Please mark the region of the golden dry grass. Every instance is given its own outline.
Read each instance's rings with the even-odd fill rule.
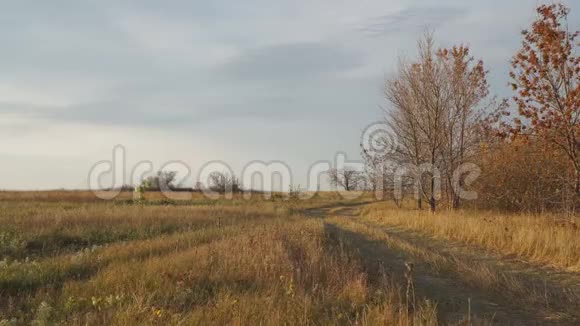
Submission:
[[[462,242],[499,252],[505,255],[514,255],[526,260],[542,264],[550,265],[572,271],[580,271],[580,229],[577,219],[554,214],[533,215],[529,214],[506,214],[494,212],[478,211],[454,211],[442,210],[435,214],[424,211],[395,209],[387,203],[379,203],[366,208],[364,214],[369,220],[390,225],[397,225],[442,239]]]
[[[491,322],[538,321],[574,324],[580,317],[575,311],[580,299],[558,282],[521,270],[520,265],[502,260],[502,255],[570,270],[578,269],[578,230],[558,216],[507,215],[484,212],[442,212],[437,214],[397,208],[386,202],[370,203],[371,195],[348,201],[338,194],[324,193],[307,200],[262,199],[259,195],[245,201],[239,194],[232,200],[211,200],[201,197],[176,201],[164,199],[160,193],[149,193],[147,200],[138,203],[125,196],[113,201],[100,201],[83,192],[1,193],[11,198],[0,201],[0,325],[25,324],[121,325],[132,324],[170,325],[187,324],[255,324],[410,325],[463,324],[486,325]],[[410,280],[415,284],[410,294],[406,266],[410,261],[416,265]]]
[[[322,218],[299,214],[300,207],[326,206],[335,202],[330,196],[301,203],[258,200],[208,203],[202,200],[181,203],[152,201],[133,203],[123,199],[112,202],[92,201],[82,194],[70,194],[58,203],[52,195],[38,199],[38,194],[18,194],[18,198],[0,202],[0,324],[7,324],[114,324],[118,325],[137,324],[165,325],[170,324],[355,324],[375,325],[380,324],[409,325],[418,323],[437,324],[437,314],[434,304],[418,302],[416,309],[409,311],[398,285],[385,277],[381,282],[371,281],[356,252],[343,248],[337,240],[330,236]]]

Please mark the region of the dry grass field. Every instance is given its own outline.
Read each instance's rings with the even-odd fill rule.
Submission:
[[[3,46],[0,81],[1,160],[0,207],[0,326],[113,325],[412,326],[563,325],[580,326],[580,14],[580,1],[370,1],[349,1],[166,1],[70,1],[63,11],[56,1],[36,1],[34,8],[21,1],[5,1],[0,18]]]
[[[174,325],[191,324],[278,325],[282,324],[317,325],[401,325],[578,324],[580,320],[580,233],[574,221],[557,216],[532,216],[463,211],[432,214],[405,208],[397,209],[388,202],[372,202],[368,197],[347,201],[334,194],[321,195],[305,201],[266,200],[258,198],[211,201],[196,195],[185,201],[162,201],[159,194],[148,193],[148,200],[135,204],[127,193],[115,201],[100,201],[83,192],[4,193],[0,197],[0,325],[45,325],[58,324],[87,325],[114,324]]]

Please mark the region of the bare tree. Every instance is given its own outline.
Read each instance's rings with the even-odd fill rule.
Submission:
[[[397,145],[390,157],[400,165],[411,164],[418,166],[424,161],[424,150],[422,144],[420,130],[418,126],[418,103],[414,98],[409,83],[407,70],[411,68],[407,63],[400,61],[398,74],[394,79],[387,81],[385,91],[386,98],[391,103],[391,107],[386,110],[386,121],[390,128],[392,133],[397,135]],[[422,196],[419,192],[416,197],[418,209],[422,209]],[[421,182],[418,182],[419,188],[421,188]]]
[[[391,104],[391,108],[387,113],[387,121],[393,130],[399,137],[400,145],[395,154],[400,161],[416,167],[414,171],[410,171],[417,179],[420,194],[427,198],[432,211],[436,211],[438,190],[440,182],[438,172],[443,166],[442,154],[444,150],[446,121],[450,105],[452,89],[445,67],[444,61],[441,57],[436,55],[433,37],[428,33],[418,44],[419,55],[415,62],[410,64],[401,62],[397,76],[386,84],[386,96]],[[417,207],[421,207],[421,201],[418,197]],[[427,166],[426,170],[418,168]]]
[[[368,152],[363,146],[362,151],[362,156],[365,163],[365,168],[364,172],[366,185],[367,190],[373,191],[381,199],[391,198],[398,207],[401,207],[404,195],[409,190],[411,185],[408,178],[403,179],[400,185],[395,183],[395,174],[399,165],[389,157],[388,153],[372,152]],[[399,192],[402,196],[398,196],[395,187],[401,187]]]
[[[444,122],[444,142],[442,159],[444,160],[448,197],[451,207],[456,208],[460,207],[460,197],[455,191],[459,186],[463,186],[463,179],[454,180],[454,173],[458,167],[465,163],[476,155],[479,147],[479,142],[481,138],[480,127],[485,119],[484,110],[480,106],[489,94],[489,86],[486,79],[487,74],[482,60],[475,62],[467,46],[455,46],[450,49],[440,49],[437,55],[442,61],[447,80],[451,88],[450,104]]]
[[[155,191],[172,189],[175,187],[174,183],[177,175],[177,171],[158,171],[156,175],[150,176],[143,180],[141,187],[145,190],[153,190]]]
[[[203,183],[198,181],[198,182],[195,183],[193,189],[195,191],[202,191],[204,189],[204,185]]]
[[[238,178],[225,172],[221,172],[215,171],[217,172],[212,172],[209,176],[208,185],[211,190],[219,193],[234,192],[238,192],[242,190],[242,188]]]
[[[326,172],[329,178],[330,184],[336,187],[341,187],[347,191],[351,191],[356,189],[360,181],[361,172],[360,172],[349,167],[346,167],[342,169],[337,169],[333,168]]]

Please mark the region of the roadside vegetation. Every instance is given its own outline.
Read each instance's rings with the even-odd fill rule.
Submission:
[[[458,241],[470,246],[475,246],[500,253],[504,255],[513,255],[521,259],[552,266],[571,271],[580,272],[580,226],[577,218],[571,218],[563,214],[524,214],[466,210],[458,211],[443,211],[435,215],[422,211],[397,209],[388,204],[383,203],[370,206],[365,209],[365,218],[371,221],[385,225],[397,225],[441,240]]]

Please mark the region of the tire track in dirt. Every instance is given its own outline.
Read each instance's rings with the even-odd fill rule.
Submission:
[[[437,302],[443,323],[456,323],[469,314],[475,315],[487,323],[515,325],[554,324],[578,324],[580,320],[579,300],[576,291],[568,287],[576,281],[573,277],[554,273],[552,279],[542,270],[529,264],[515,262],[489,253],[481,249],[441,240],[436,241],[398,227],[378,225],[359,218],[359,209],[363,204],[358,205],[317,208],[314,216],[326,217],[327,233],[333,236],[343,237],[343,241],[355,249],[364,261],[370,280],[379,275],[381,270],[386,270],[399,284],[404,284],[405,262],[415,262],[414,279],[417,295]],[[481,283],[481,277],[490,277],[490,283]]]

